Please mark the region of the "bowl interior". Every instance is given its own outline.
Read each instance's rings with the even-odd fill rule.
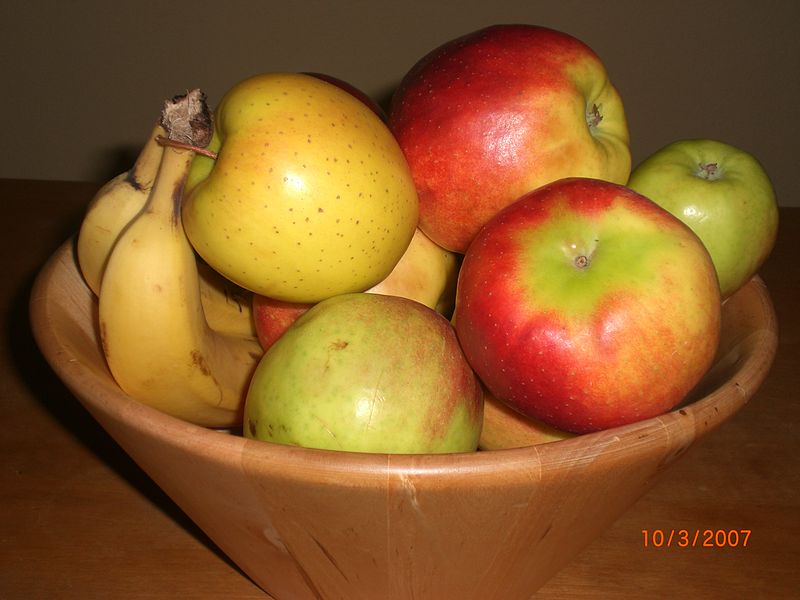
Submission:
[[[652,486],[663,469],[697,440],[735,414],[755,392],[767,374],[777,347],[777,323],[767,289],[756,277],[723,305],[723,333],[715,364],[687,401],[670,413],[627,426],[531,447],[451,455],[377,455],[302,449],[247,440],[239,436],[193,426],[137,402],[119,390],[105,364],[96,325],[96,302],[77,269],[71,240],[60,248],[39,274],[31,299],[31,318],[36,340],[53,369],[98,421],[176,503],[263,589],[276,598],[503,598],[527,598]]]

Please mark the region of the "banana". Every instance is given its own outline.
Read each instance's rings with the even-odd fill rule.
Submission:
[[[193,155],[192,150],[165,145],[157,175],[145,206],[122,231],[113,247],[103,276],[99,299],[99,320],[101,340],[109,368],[120,387],[133,398],[179,418],[207,427],[232,427],[240,424],[247,385],[262,353],[256,339],[215,332],[207,322],[202,304],[197,259],[183,229],[180,207],[183,187]],[[210,127],[210,117],[201,92],[196,90],[166,103],[163,122],[171,140],[177,139],[171,125],[177,113],[179,124],[192,123],[192,128],[204,132]],[[195,120],[183,118],[187,106],[205,115],[207,122],[200,128]]]
[[[155,125],[131,169],[116,176],[101,187],[90,202],[80,228],[77,240],[77,258],[84,280],[95,295],[99,296],[103,274],[113,246],[122,231],[142,209],[146,203],[157,174],[164,149],[157,139],[166,133],[160,123]],[[197,257],[200,269],[201,300],[210,327],[217,331],[256,338],[256,332],[252,312],[252,293],[235,284],[211,268]]]
[[[77,241],[77,255],[78,263],[86,283],[95,295],[99,295],[101,280],[111,249],[123,228],[138,214],[146,203],[158,170],[163,151],[156,138],[165,134],[161,124],[156,124],[131,169],[116,176],[101,187],[90,202],[80,228]]]

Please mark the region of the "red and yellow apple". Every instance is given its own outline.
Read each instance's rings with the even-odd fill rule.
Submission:
[[[703,139],[688,139],[671,143],[652,154],[633,170],[628,186],[651,199],[687,224],[705,244],[716,267],[723,299],[731,295],[755,275],[773,248],[777,234],[779,215],[774,189],[765,170],[754,156],[738,148],[720,141]]]
[[[431,241],[421,230],[417,228],[407,249],[392,271],[385,279],[366,291],[370,293],[398,296],[417,301],[448,317],[453,310],[460,257],[456,254],[445,250]],[[277,300],[261,295],[253,295],[253,314],[256,332],[263,349],[269,348],[292,323],[311,307],[314,303],[294,303]]]
[[[625,184],[630,172],[629,135],[622,102],[598,55],[581,41],[565,33],[529,25],[499,25],[479,30],[446,43],[420,59],[404,77],[392,98],[388,121],[409,163],[420,201],[420,226],[439,246],[463,253],[482,225],[498,211],[525,193],[551,181],[569,176],[592,177]]]
[[[246,399],[244,414],[244,433],[247,437],[298,446],[360,452],[421,453],[471,452],[477,449],[482,423],[482,389],[465,358],[449,320],[428,307],[408,299],[377,294],[357,293],[337,296],[318,303],[298,319],[266,353],[256,369]]]
[[[721,300],[713,261],[699,238],[684,223],[648,199],[624,186],[594,179],[568,178],[540,187],[498,213],[480,232],[467,251],[460,271],[455,312],[455,327],[466,357],[491,394],[521,412],[558,429],[578,433],[600,430],[658,415],[676,406],[698,382],[712,364],[720,334]]]

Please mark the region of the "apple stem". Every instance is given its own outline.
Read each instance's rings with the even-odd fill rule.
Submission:
[[[578,255],[574,260],[574,264],[577,268],[582,270],[588,267],[590,261],[588,257],[584,255]]]
[[[586,120],[588,125],[590,129],[596,128],[602,120],[603,116],[601,113],[601,108],[597,104],[593,104],[590,110],[586,111]]]
[[[216,160],[218,154],[214,151],[187,143],[180,142],[163,136],[157,136],[156,141],[161,145],[194,151],[194,152],[211,158]]]
[[[721,175],[717,163],[699,163],[699,168],[696,174],[699,177],[711,181],[719,179]]]

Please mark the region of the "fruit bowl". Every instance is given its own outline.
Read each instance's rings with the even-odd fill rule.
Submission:
[[[116,385],[105,364],[96,327],[96,303],[76,268],[72,241],[60,248],[39,274],[31,299],[31,319],[36,340],[51,366],[92,415],[159,486],[175,501],[246,574],[274,599],[503,599],[527,599],[645,493],[674,459],[737,412],[753,396],[769,370],[777,347],[777,325],[768,290],[756,277],[724,304],[722,341],[715,364],[689,400],[668,414],[622,427],[555,442],[521,448],[446,455],[393,455],[346,453],[305,449],[248,440],[231,433],[206,429],[175,419],[130,398]]]

